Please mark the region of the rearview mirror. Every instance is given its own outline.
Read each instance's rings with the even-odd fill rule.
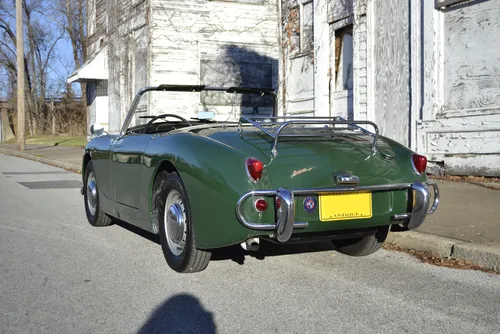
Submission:
[[[197,118],[200,120],[211,120],[215,118],[215,112],[211,111],[199,111],[197,115]]]
[[[90,132],[92,136],[99,136],[103,134],[104,132],[104,128],[101,124],[97,123],[93,123],[90,127]]]

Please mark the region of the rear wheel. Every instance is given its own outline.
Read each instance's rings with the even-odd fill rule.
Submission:
[[[384,227],[379,227],[376,233],[372,235],[367,236],[360,238],[353,239],[335,240],[332,241],[337,250],[342,253],[347,255],[356,256],[366,256],[374,253],[379,250],[386,239],[389,231],[390,226],[382,226]]]
[[[108,226],[112,224],[112,219],[105,213],[101,210],[100,205],[99,198],[99,194],[95,177],[92,160],[87,163],[85,170],[85,179],[83,191],[85,207],[87,218],[90,224],[97,227]]]
[[[154,209],[155,229],[158,229],[162,248],[165,258],[169,266],[174,270],[181,273],[190,273],[202,271],[207,267],[212,253],[195,248],[195,239],[187,195],[179,175],[175,172],[170,174],[166,171],[161,171],[157,176],[154,188]]]

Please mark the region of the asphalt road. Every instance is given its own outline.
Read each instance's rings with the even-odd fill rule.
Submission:
[[[406,254],[382,250],[370,257],[358,258],[344,256],[323,245],[312,247],[287,247],[280,251],[268,246],[255,256],[246,255],[236,247],[217,252],[206,271],[196,274],[178,274],[169,269],[154,238],[143,235],[123,224],[102,228],[91,227],[86,220],[79,188],[80,175],[23,159],[0,155],[0,333],[279,333],[497,333],[500,326],[500,276],[480,272],[441,268],[422,263]]]

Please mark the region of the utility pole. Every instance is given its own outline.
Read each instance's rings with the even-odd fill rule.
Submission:
[[[24,61],[23,29],[23,19],[22,0],[16,0],[16,38],[17,60],[17,116],[18,120],[17,139],[18,151],[25,151],[25,99],[24,88],[25,84]]]

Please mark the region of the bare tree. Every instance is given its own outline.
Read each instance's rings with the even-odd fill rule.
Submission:
[[[22,0],[22,7],[26,37],[24,57],[25,85],[25,95],[27,110],[27,121],[30,134],[34,135],[44,132],[49,126],[48,116],[47,93],[47,85],[52,64],[55,59],[56,47],[64,32],[47,25],[49,18],[46,10],[45,1],[39,0]],[[14,1],[0,3],[0,34],[4,38],[0,38],[0,66],[6,70],[10,77],[15,78],[17,74],[16,59],[16,35],[14,15]]]
[[[72,52],[75,69],[80,68],[85,62],[87,58],[87,36],[86,32],[87,16],[87,9],[86,5],[87,1],[81,0],[58,0],[53,2],[52,12],[53,11],[55,20],[64,31],[71,43],[72,48]],[[80,83],[81,92],[83,101],[86,102],[86,87],[85,83]]]

